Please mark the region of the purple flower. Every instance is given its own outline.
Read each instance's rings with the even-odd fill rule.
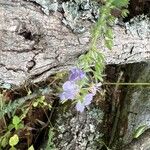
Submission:
[[[92,93],[88,93],[90,94],[87,94],[84,98],[83,102],[85,106],[86,106],[90,105],[94,95]]]
[[[85,73],[80,69],[76,67],[75,66],[72,70],[71,68],[69,79],[69,81],[66,81],[63,85],[63,91],[59,96],[62,101],[65,100],[71,99],[71,100],[75,99],[76,96],[79,92],[79,86],[74,82],[77,80],[79,80],[85,77]]]
[[[77,102],[76,106],[76,110],[81,112],[82,113],[84,111],[85,107],[83,104],[83,102],[82,104],[79,100],[79,102]]]
[[[71,99],[71,100],[75,99],[76,96],[79,91],[79,87],[74,83],[76,82],[70,81],[66,81],[63,85],[63,91],[59,96],[62,101],[65,100]]]
[[[84,111],[85,107],[89,105],[89,103],[90,105],[94,95],[91,93],[88,94],[84,97],[83,102],[79,101],[78,103],[77,101],[76,107],[77,111],[81,112],[82,113]]]
[[[70,81],[74,81],[83,79],[85,77],[85,73],[80,69],[76,67],[72,69],[71,68],[69,79]]]

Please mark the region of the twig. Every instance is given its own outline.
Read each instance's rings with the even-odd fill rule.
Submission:
[[[150,83],[114,83],[104,82],[103,85],[121,85],[134,86],[150,86]]]

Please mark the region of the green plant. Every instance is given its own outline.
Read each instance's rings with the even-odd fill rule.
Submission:
[[[104,147],[108,150],[111,150],[106,144],[104,141],[100,140],[101,141],[97,141],[104,146],[106,146]]]
[[[60,98],[62,102],[63,102],[69,99],[73,100],[74,98],[76,101],[76,107],[77,111],[83,112],[85,107],[86,107],[90,104],[93,97],[96,93],[96,92],[103,81],[103,71],[105,67],[105,59],[103,54],[100,49],[97,48],[97,42],[102,40],[101,45],[105,44],[105,45],[108,49],[112,49],[113,43],[113,33],[112,26],[114,25],[116,17],[111,14],[111,13],[113,9],[122,9],[122,7],[127,7],[128,1],[129,0],[122,0],[121,2],[117,0],[107,0],[104,5],[100,8],[99,12],[100,12],[98,20],[92,30],[92,35],[91,44],[89,50],[86,54],[80,56],[77,64],[77,68],[72,69],[68,80],[63,85],[63,91],[60,95]],[[128,12],[125,8],[122,12],[122,17],[126,16]]]
[[[7,131],[4,135],[0,137],[0,149],[4,149],[9,143],[9,139],[11,135],[10,131]]]
[[[0,144],[1,142],[0,148],[4,148],[9,144],[11,147],[11,149],[14,149],[15,144],[16,146],[15,141],[18,141],[17,144],[19,141],[19,138],[16,134],[11,137],[12,133],[11,133],[14,128],[16,132],[17,130],[22,129],[24,128],[24,123],[23,125],[21,117],[19,117],[15,115],[15,117],[14,115],[10,124],[9,124],[6,131],[5,130],[5,134],[0,137]]]
[[[9,130],[15,129],[16,130],[24,128],[24,124],[22,122],[21,118],[15,115],[16,116],[13,116],[12,122],[8,127]]]
[[[120,1],[116,0],[108,0],[104,3],[106,4],[100,8],[100,12],[98,21],[97,21],[92,30],[92,36],[91,45],[89,50],[87,54],[83,55],[79,58],[78,66],[84,70],[86,72],[92,72],[95,78],[96,83],[99,81],[103,81],[103,75],[102,75],[104,67],[105,67],[105,60],[102,52],[97,47],[97,42],[104,41],[105,45],[108,49],[112,49],[113,45],[113,31],[112,27],[114,23],[116,18],[111,14],[111,11],[114,9],[120,9],[123,7],[127,7],[128,3],[128,0],[124,0]],[[123,9],[122,12],[122,17],[123,17],[127,16],[128,12],[128,10],[127,9]],[[103,44],[102,42],[101,44]]]
[[[45,96],[41,96],[37,98],[33,101],[33,104],[32,102],[33,107],[42,107],[46,106],[50,109],[53,107],[45,101]]]
[[[144,125],[140,126],[135,130],[133,134],[133,138],[137,138],[149,127],[147,125]]]
[[[48,139],[45,150],[57,150],[55,145],[53,141],[54,137],[54,134],[55,136],[53,129],[54,131],[54,128],[50,128],[49,131],[48,135]]]
[[[34,148],[32,144],[28,149],[29,150],[34,150]]]
[[[19,106],[23,106],[23,104],[24,104],[28,101],[32,99],[34,99],[41,96],[45,94],[47,94],[52,91],[51,90],[50,88],[46,88],[44,89],[40,89],[37,91],[33,93],[32,93],[29,91],[27,96],[23,97],[20,98],[15,100],[12,102],[11,102],[4,106],[3,107],[0,112],[0,118],[1,118],[6,114],[11,114],[9,115],[10,117],[14,115],[17,109],[21,107]],[[47,106],[51,107],[50,105]]]
[[[86,104],[80,106],[83,108],[88,105],[93,97],[93,95],[89,95],[89,90],[91,93],[91,89],[95,86],[96,86],[100,83],[103,82],[103,71],[105,67],[105,59],[103,54],[100,49],[97,48],[97,43],[98,41],[102,41],[102,46],[104,41],[106,47],[110,49],[112,49],[113,43],[113,32],[112,27],[115,21],[115,17],[110,13],[114,9],[122,9],[122,14],[123,17],[127,15],[128,11],[127,10],[122,8],[127,6],[128,2],[128,0],[107,0],[103,6],[100,9],[99,19],[98,19],[91,32],[92,37],[91,42],[91,44],[89,50],[86,54],[81,56],[78,61],[77,66],[85,72],[87,76],[82,80],[78,80],[78,81],[74,86],[75,88],[78,83],[78,85],[80,90],[76,99],[77,104],[82,103],[86,99]],[[4,117],[5,114],[10,114],[11,112],[12,121],[9,125],[4,135],[0,137],[0,144],[1,142],[0,148],[5,148],[8,144],[12,147],[9,149],[13,150],[18,143],[19,142],[19,138],[17,134],[15,134],[11,137],[12,133],[11,133],[13,129],[16,130],[23,128],[24,128],[24,124],[22,123],[22,119],[25,117],[27,112],[28,112],[29,108],[19,117],[15,115],[17,109],[24,104],[27,100],[34,99],[32,103],[33,108],[34,107],[41,107],[48,106],[49,109],[51,109],[51,105],[50,105],[45,101],[45,97],[43,96],[42,91],[39,90],[37,93],[30,93],[29,91],[28,95],[13,102],[8,104],[9,105],[5,105],[2,100],[2,95],[0,95],[0,117]],[[53,140],[54,134],[53,129],[49,129],[49,135],[47,144],[46,148],[47,150],[51,149],[56,149]],[[34,149],[32,145],[28,148],[28,150],[32,150]],[[78,74],[82,76],[82,73]]]
[[[19,140],[19,138],[17,134],[14,134],[9,140],[9,145],[12,147],[8,150],[16,150],[15,146],[18,144]]]

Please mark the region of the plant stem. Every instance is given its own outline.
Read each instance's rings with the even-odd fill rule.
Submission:
[[[107,82],[104,82],[103,85],[121,85],[134,86],[150,86],[150,83],[133,83],[135,82],[131,83],[113,83],[109,82],[111,83]]]

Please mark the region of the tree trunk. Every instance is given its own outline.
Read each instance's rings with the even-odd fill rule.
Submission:
[[[0,0],[0,18],[1,22],[0,27],[0,34],[1,38],[0,43],[0,88],[3,83],[8,83],[17,86],[22,86],[25,82],[30,83],[35,83],[46,80],[50,75],[59,71],[69,69],[74,65],[79,56],[87,52],[89,48],[91,35],[90,33],[92,25],[91,21],[79,19],[79,21],[86,30],[81,33],[75,33],[65,25],[62,23],[65,16],[65,14],[61,12],[51,12],[49,15],[49,8],[44,4],[45,0]],[[110,94],[110,100],[103,100],[100,95],[96,96],[94,101],[87,111],[79,115],[71,104],[61,108],[68,110],[62,113],[65,110],[58,109],[56,118],[54,118],[58,134],[54,140],[58,148],[63,150],[70,149],[84,150],[99,149],[105,144],[98,139],[102,139],[105,132],[104,119],[107,111],[111,116],[112,107],[106,105],[106,101],[112,106],[114,99],[118,101],[118,96],[116,99]],[[104,54],[106,59],[106,65],[111,64],[117,64],[115,65],[143,62],[148,62],[150,59],[150,20],[145,16],[139,16],[122,25],[118,24],[114,25],[114,46],[112,51],[105,48],[103,43],[99,38],[98,47]],[[110,117],[107,126],[109,126],[116,131],[111,133],[110,144],[117,138],[123,140],[125,144],[130,143],[133,139],[132,134],[137,127],[143,123],[148,124],[148,129],[150,124],[149,109],[149,87],[143,90],[135,88],[131,89],[129,88],[120,105],[115,106],[120,115],[114,114],[114,120]],[[131,82],[139,82],[138,78],[142,77],[142,81],[149,82],[149,70],[148,66],[144,71],[140,68],[145,68],[140,64],[131,65],[131,69],[129,75]],[[124,149],[133,149],[134,146],[141,142],[140,139],[130,144]],[[109,123],[113,120],[118,125],[113,125]],[[146,135],[144,139],[149,140],[149,139]],[[117,93],[115,90],[111,93]],[[138,77],[137,81],[134,77]],[[122,130],[126,133],[122,134]],[[148,79],[148,80],[143,80],[143,78]],[[131,113],[128,111],[134,111]]]
[[[58,12],[52,13],[47,15],[41,10],[42,6],[36,2],[25,1],[21,0],[0,0],[0,18],[1,22],[0,27],[0,34],[1,38],[0,43],[0,84],[7,83],[20,86],[26,82],[33,83],[45,80],[48,77],[55,72],[67,69],[74,65],[77,58],[88,50],[90,42],[90,30],[92,25],[90,21],[86,20],[82,21],[82,23],[87,30],[83,33],[79,34],[75,34],[63,24],[62,25],[63,14]],[[99,39],[98,46],[103,52],[106,58],[106,64],[123,64],[136,62],[147,61],[150,57],[150,23],[149,19],[145,17],[145,20],[133,19],[131,24],[127,23],[123,27],[115,24],[114,29],[115,34],[114,37],[114,46],[112,51],[109,50],[103,47],[103,45]]]

